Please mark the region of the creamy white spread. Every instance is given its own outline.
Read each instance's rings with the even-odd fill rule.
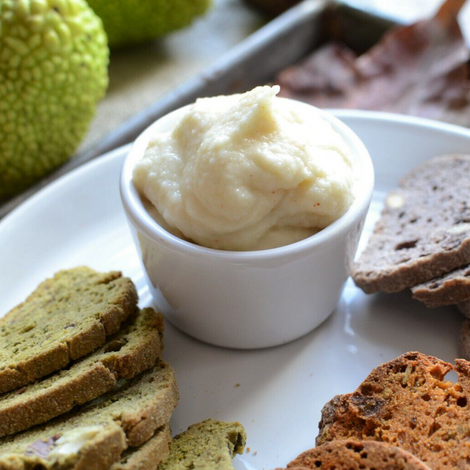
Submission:
[[[343,139],[322,116],[318,110],[290,100],[276,98],[279,87],[257,87],[246,94],[199,99],[175,122],[172,131],[155,133],[143,157],[136,165],[133,176],[136,187],[154,207],[150,212],[164,228],[176,235],[206,247],[228,250],[254,250],[272,248],[296,242],[314,234],[342,216],[353,202],[353,172],[350,151]]]

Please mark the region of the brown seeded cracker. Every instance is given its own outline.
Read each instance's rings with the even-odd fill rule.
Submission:
[[[350,394],[337,396],[325,406],[319,426],[320,430],[317,440],[317,446],[332,441],[350,439],[379,441],[400,447],[413,454],[435,470],[466,469],[470,460],[470,446],[467,439],[470,434],[470,363],[462,359],[457,359],[454,367],[450,364],[433,357],[416,352],[409,352],[374,369],[356,391]],[[452,370],[457,373],[459,380],[455,383],[445,380],[445,375]]]
[[[54,277],[43,282],[24,302],[13,309],[0,319],[0,394],[27,384],[65,367],[70,362],[86,355],[103,345],[107,336],[117,333],[122,322],[137,308],[137,293],[130,279],[123,277],[118,272],[100,273],[84,267],[57,272]]]
[[[470,264],[470,155],[445,155],[428,160],[409,173],[400,183],[399,188],[388,195],[381,218],[377,224],[366,248],[354,266],[352,275],[355,283],[367,293],[379,291],[396,292],[434,279],[455,269]]]
[[[416,286],[412,288],[413,297],[418,300],[424,303],[430,308],[461,303],[470,299],[470,264],[463,267],[452,271],[440,277]]]
[[[130,379],[153,366],[160,355],[162,347],[163,319],[161,315],[149,308],[138,312],[130,317],[118,333],[110,337],[104,346],[86,358],[77,362],[70,367],[37,382],[0,396],[0,437],[27,429],[34,425],[42,423],[71,410],[74,406],[83,404],[113,389],[120,378]]]
[[[0,470],[29,470],[33,469],[50,470],[107,470],[112,464],[120,461],[124,451],[130,447],[139,447],[155,435],[156,431],[167,424],[178,401],[178,393],[174,372],[166,363],[160,361],[154,368],[130,380],[120,379],[114,390],[67,414],[46,423],[10,437],[3,438],[0,442]]]
[[[407,451],[385,443],[370,441],[346,440],[340,440],[327,443],[303,453],[287,465],[287,469],[292,470],[310,469],[333,470],[431,470],[427,465]]]

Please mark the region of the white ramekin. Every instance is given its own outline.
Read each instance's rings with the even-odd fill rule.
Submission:
[[[150,288],[155,301],[167,320],[186,333],[208,343],[231,348],[264,348],[288,342],[305,335],[324,321],[334,310],[348,276],[370,202],[374,183],[373,167],[367,149],[351,129],[330,114],[323,112],[324,117],[344,139],[352,150],[354,162],[355,200],[346,214],[329,226],[313,236],[298,242],[278,248],[260,251],[235,252],[210,249],[182,240],[163,229],[147,212],[132,180],[133,167],[143,155],[150,139],[157,129],[167,131],[188,107],[184,107],[169,114],[155,122],[137,138],[123,165],[120,184],[122,201],[135,242],[148,278]],[[310,106],[297,101],[297,106]]]

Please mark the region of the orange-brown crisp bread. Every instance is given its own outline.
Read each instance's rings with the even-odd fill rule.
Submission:
[[[372,440],[384,442],[400,447],[414,454],[434,470],[468,469],[470,460],[470,362],[459,358],[455,362],[455,367],[439,359],[416,352],[409,352],[374,369],[354,393],[336,396],[323,408],[317,445],[321,445],[329,441],[349,439]],[[446,374],[453,370],[457,373],[459,380],[455,383],[445,380]]]
[[[410,453],[399,448],[382,442],[349,440],[341,440],[330,442],[305,452],[300,455],[286,466],[290,470],[310,469],[331,470],[432,470],[419,459]]]

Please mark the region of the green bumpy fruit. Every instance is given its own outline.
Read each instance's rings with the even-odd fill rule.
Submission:
[[[111,47],[117,47],[136,44],[151,40],[170,32],[189,25],[194,18],[204,13],[210,6],[212,0],[88,0],[89,4],[102,19]]]
[[[107,68],[109,57],[106,35],[101,21],[84,0],[0,0],[0,201],[22,190],[64,162],[74,153],[84,136],[95,113],[97,101],[104,95],[108,82]]]

